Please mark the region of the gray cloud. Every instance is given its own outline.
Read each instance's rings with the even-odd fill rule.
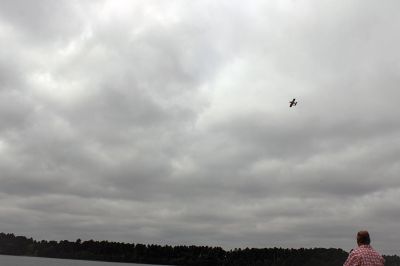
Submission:
[[[393,1],[378,5],[372,1],[357,1],[345,4],[327,1],[312,5],[306,1],[253,2],[244,6],[240,1],[156,2],[101,1],[96,3],[67,1],[62,2],[42,1],[27,3],[19,1],[3,1],[0,5],[0,39],[5,48],[0,53],[0,220],[3,230],[39,238],[67,239],[88,238],[147,243],[217,245],[228,248],[278,246],[293,247],[312,246],[352,248],[356,230],[365,228],[370,230],[377,248],[384,253],[395,253],[392,247],[396,242],[399,182],[397,177],[398,169],[400,126],[397,119],[398,83],[398,64],[397,3]],[[294,108],[288,108],[288,101],[295,97],[300,103]]]
[[[78,31],[79,31],[85,14],[83,13],[84,5],[78,6],[77,3],[66,1],[54,2],[45,0],[34,3],[23,1],[11,1],[5,0],[0,5],[1,19],[4,24],[12,27],[21,38],[34,43],[39,42],[42,46],[44,41],[55,42],[63,42],[67,40]]]

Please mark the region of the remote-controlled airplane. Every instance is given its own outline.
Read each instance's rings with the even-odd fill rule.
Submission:
[[[296,106],[297,104],[296,100],[295,102],[295,97],[293,100],[288,103],[290,103],[290,107]]]

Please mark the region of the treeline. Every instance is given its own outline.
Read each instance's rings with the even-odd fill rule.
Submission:
[[[82,241],[79,239],[74,242],[65,240],[59,241],[38,241],[22,236],[16,236],[13,234],[0,233],[0,254],[11,255],[17,255],[86,260],[90,260],[156,264],[171,265],[204,266],[219,265],[223,266],[227,265],[268,266],[342,266],[349,253],[339,249],[325,249],[321,248],[307,249],[286,249],[280,248],[248,249],[237,249],[226,251],[219,247],[195,246],[169,246],[134,244],[130,244],[117,242],[99,241]],[[400,266],[400,257],[396,256],[385,256],[387,266]]]

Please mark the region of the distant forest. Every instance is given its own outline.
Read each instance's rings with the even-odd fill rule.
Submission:
[[[120,243],[121,242],[95,241],[91,240],[87,241],[82,241],[79,239],[74,242],[65,240],[59,241],[48,241],[44,240],[38,241],[22,236],[16,236],[13,234],[0,233],[0,254],[7,255],[16,255],[71,259],[137,263],[152,264],[198,266],[226,265],[261,266],[342,266],[348,255],[348,253],[340,249],[327,249],[323,248],[303,249],[264,248],[260,249],[253,248],[237,249],[226,251],[220,247],[196,246],[168,246]],[[384,256],[386,261],[385,266],[400,266],[400,257],[396,256]]]

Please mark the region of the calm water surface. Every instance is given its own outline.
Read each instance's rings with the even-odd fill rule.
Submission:
[[[0,255],[0,265],[3,266],[154,266],[156,265],[142,264],[123,263],[103,262],[92,261],[72,260],[62,259],[42,258],[34,257],[12,256]]]

